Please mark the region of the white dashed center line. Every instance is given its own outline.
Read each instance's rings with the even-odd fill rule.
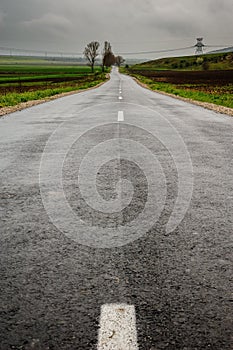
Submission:
[[[124,115],[123,111],[118,111],[118,122],[120,122],[124,121]]]
[[[98,340],[98,345],[97,350],[138,350],[136,323],[135,309],[133,305],[119,304],[104,304],[101,308],[100,326]]]
[[[121,96],[122,92],[122,88],[121,83],[120,81],[119,90],[119,95],[121,95],[117,98],[120,100],[121,100],[124,98]]]

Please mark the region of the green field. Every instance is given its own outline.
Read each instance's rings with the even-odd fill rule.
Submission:
[[[14,58],[5,58],[0,57],[0,107],[13,106],[26,101],[41,99],[65,92],[80,90],[95,86],[100,83],[106,80],[106,75],[101,72],[101,67],[95,67],[95,72],[91,74],[91,70],[89,66],[83,66],[64,64],[66,65],[50,64],[44,61],[42,65],[40,60],[30,59],[29,57],[27,64],[25,62],[25,58],[15,64],[14,62]]]
[[[68,65],[72,65],[70,64],[76,65],[80,65],[80,58],[78,59],[65,58],[59,57],[61,58],[55,58],[47,57],[49,58],[43,57],[23,56],[21,56],[0,55],[0,65],[23,65],[21,64],[28,65],[57,65],[63,65],[61,66]]]
[[[181,70],[185,71],[195,70],[193,71],[202,70],[228,70],[233,69],[233,53],[219,53],[217,54],[206,54],[199,56],[191,56],[175,57],[171,57],[154,60],[133,66],[134,70],[138,68],[140,70],[144,69],[159,70]]]

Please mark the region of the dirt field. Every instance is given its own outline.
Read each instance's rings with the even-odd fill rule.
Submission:
[[[16,93],[22,92],[33,91],[42,90],[46,89],[51,88],[63,87],[67,85],[70,86],[74,86],[81,82],[83,83],[93,81],[93,77],[92,76],[88,76],[86,77],[72,77],[58,78],[60,77],[54,78],[56,77],[50,78],[51,77],[44,78],[41,81],[37,79],[30,79],[6,84],[3,80],[3,82],[0,81],[0,94],[4,94],[12,92],[18,92]]]
[[[135,70],[131,69],[130,72],[134,74],[138,74],[144,76],[153,80],[157,82],[173,84],[177,88],[181,88],[185,90],[200,91],[207,93],[214,94],[233,94],[233,70],[204,71],[167,71],[163,70],[161,71],[138,69]]]
[[[159,82],[165,82],[173,84],[209,84],[221,86],[229,84],[233,84],[233,70],[206,71],[169,71],[161,70],[163,71],[145,70],[131,70],[131,72],[145,76]]]

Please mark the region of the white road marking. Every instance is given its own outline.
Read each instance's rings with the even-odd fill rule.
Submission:
[[[124,121],[124,115],[123,111],[118,111],[118,122],[123,121]]]
[[[133,305],[119,304],[104,304],[101,308],[100,326],[98,338],[98,343],[97,350],[138,350],[136,323],[135,309]]]
[[[119,100],[122,100],[124,98],[121,96],[119,96]]]

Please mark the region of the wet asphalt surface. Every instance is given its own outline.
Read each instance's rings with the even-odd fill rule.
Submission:
[[[1,225],[0,230],[0,350],[96,349],[101,305],[108,303],[125,303],[136,306],[138,345],[140,350],[206,350],[233,350],[233,252],[233,180],[232,139],[233,119],[141,88],[131,78],[120,75],[114,70],[111,80],[100,88],[67,97],[0,118],[1,185],[0,198]],[[114,155],[111,160],[105,160],[99,169],[96,181],[97,192],[107,202],[117,198],[117,185],[122,178],[131,182],[134,189],[131,200],[127,203],[127,193],[121,193],[122,210],[104,213],[91,207],[92,192],[89,185],[90,164],[86,164],[83,171],[86,178],[86,198],[82,196],[77,178],[83,157],[100,143],[113,139],[120,141],[117,153],[110,145],[97,151],[103,161],[106,154]],[[175,158],[170,154],[176,149],[180,156],[184,150],[177,147],[170,130],[176,130],[182,138],[190,157],[193,169],[193,183],[192,198],[182,219],[172,232],[167,232],[166,225],[172,213],[179,190],[179,173]],[[144,170],[133,160],[134,148],[127,150],[128,160],[124,156],[127,146],[121,142],[125,138],[143,144],[159,161],[166,179],[166,198],[162,207],[163,187],[160,182],[162,173],[157,166],[158,176],[151,185],[158,200],[148,208],[143,222],[138,224],[131,238],[129,228],[146,207],[151,190],[149,180],[152,163],[146,161]],[[63,163],[62,174],[64,193],[73,213],[84,222],[84,226],[76,226],[62,210],[55,223],[42,200],[42,189],[55,207],[61,203],[61,193],[57,186],[56,155],[59,151],[59,144],[66,145],[71,138],[72,142]],[[39,180],[41,158],[47,142],[54,131],[61,126],[65,125],[54,142],[54,157],[51,152],[51,163],[46,163],[45,170],[51,168],[51,178]],[[170,150],[159,138],[159,134],[166,135],[168,141],[172,140]],[[147,229],[147,222],[160,210],[159,218]],[[118,111],[124,111],[125,121],[119,124],[116,119]],[[125,228],[123,237],[118,238],[118,228]],[[76,228],[76,239],[68,230]],[[138,154],[141,160],[144,156],[144,148]],[[116,232],[116,237],[108,236],[107,232]],[[118,100],[120,85],[123,99]],[[186,206],[186,198],[182,198],[181,205]],[[156,112],[163,116],[162,121]]]

